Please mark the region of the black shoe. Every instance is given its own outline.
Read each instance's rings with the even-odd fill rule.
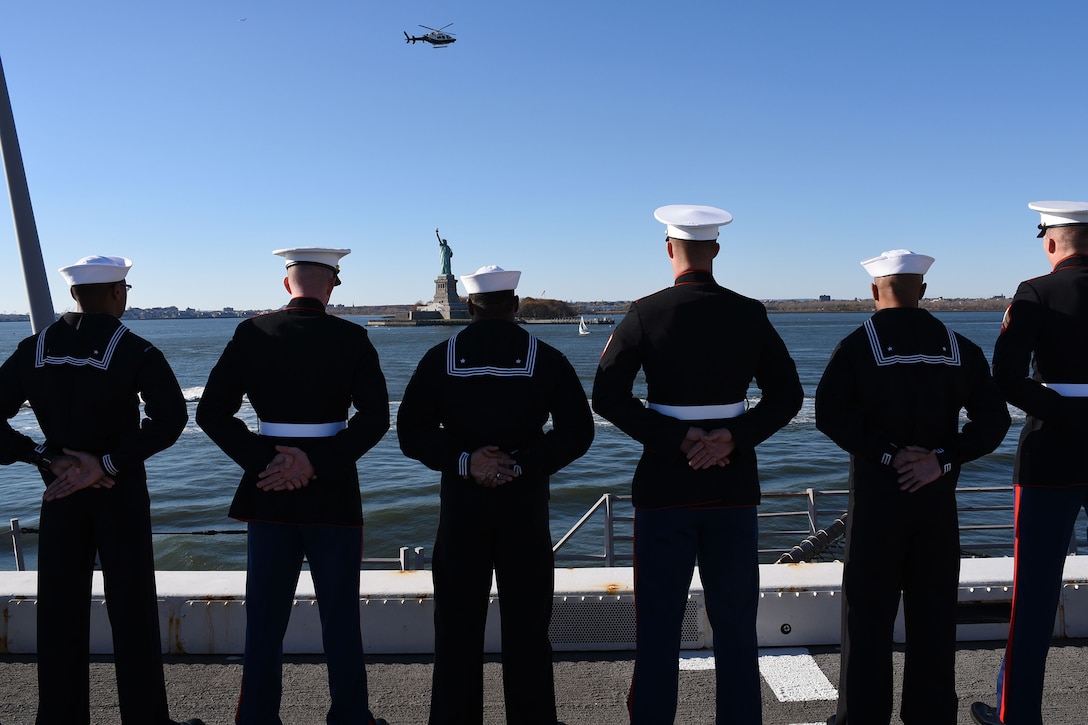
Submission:
[[[970,706],[970,711],[973,721],[982,725],[1001,725],[996,708],[988,705],[984,702],[976,701]]]
[[[371,722],[374,725],[389,725],[385,719],[379,718],[373,718]]]
[[[193,718],[182,722],[174,722],[173,725],[205,725],[201,719],[197,718]]]
[[[837,718],[837,714],[832,714],[826,721],[826,725],[836,725]]]

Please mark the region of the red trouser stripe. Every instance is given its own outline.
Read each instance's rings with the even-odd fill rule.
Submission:
[[[1020,559],[1019,545],[1020,541],[1020,526],[1021,496],[1022,486],[1014,486],[1015,493],[1014,506],[1014,562],[1012,607],[1010,617],[1009,632],[1004,663],[1001,701],[998,704],[999,708],[998,717],[1003,722],[1005,718],[1005,707],[1008,697],[1012,659],[1011,655],[1014,643],[1013,638],[1014,626],[1016,619],[1017,587]]]

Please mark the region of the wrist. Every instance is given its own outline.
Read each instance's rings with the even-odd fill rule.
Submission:
[[[32,456],[31,463],[42,472],[50,471],[53,461],[52,457],[46,449],[41,451],[35,450]]]
[[[49,471],[55,455],[49,450],[47,444],[43,443],[34,446],[26,456],[22,460],[33,465],[41,471]]]
[[[949,473],[953,467],[952,456],[942,448],[937,448],[932,451],[942,476]]]
[[[899,450],[899,445],[892,443],[887,443],[880,452],[880,464],[887,466],[893,466],[895,457]]]

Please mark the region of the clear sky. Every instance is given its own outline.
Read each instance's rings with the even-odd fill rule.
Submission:
[[[458,277],[488,263],[523,271],[519,294],[577,300],[636,298],[672,283],[655,207],[672,203],[710,204],[732,212],[715,270],[719,282],[757,299],[867,295],[869,281],[858,260],[901,246],[938,258],[927,278],[930,296],[981,297],[1013,293],[1019,280],[1049,271],[1027,202],[1045,199],[1086,200],[1084,46],[1088,2],[782,0],[778,2],[553,0],[547,3],[332,0],[9,0],[0,4],[0,47],[56,310],[72,309],[57,268],[90,253],[133,258],[131,306],[268,308],[283,304],[282,263],[271,250],[291,246],[351,247],[333,302],[362,305],[429,301],[440,266],[435,227],[454,249],[453,271]],[[0,226],[0,312],[27,312],[27,302],[10,215]],[[445,49],[405,44],[403,34],[450,24],[458,42]]]

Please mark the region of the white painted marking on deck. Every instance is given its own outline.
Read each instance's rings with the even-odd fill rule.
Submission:
[[[679,669],[682,671],[701,671],[714,670],[715,666],[715,660],[713,655],[697,652],[680,652]]]
[[[759,665],[761,674],[780,702],[828,701],[837,699],[837,692],[806,648],[772,648],[761,650]],[[684,652],[680,654],[679,667],[680,671],[706,671],[715,669],[714,656],[701,652]]]
[[[780,702],[800,702],[822,700],[837,700],[838,694],[806,648],[775,648],[761,651],[773,654],[764,654],[759,657],[759,665],[761,674]]]

